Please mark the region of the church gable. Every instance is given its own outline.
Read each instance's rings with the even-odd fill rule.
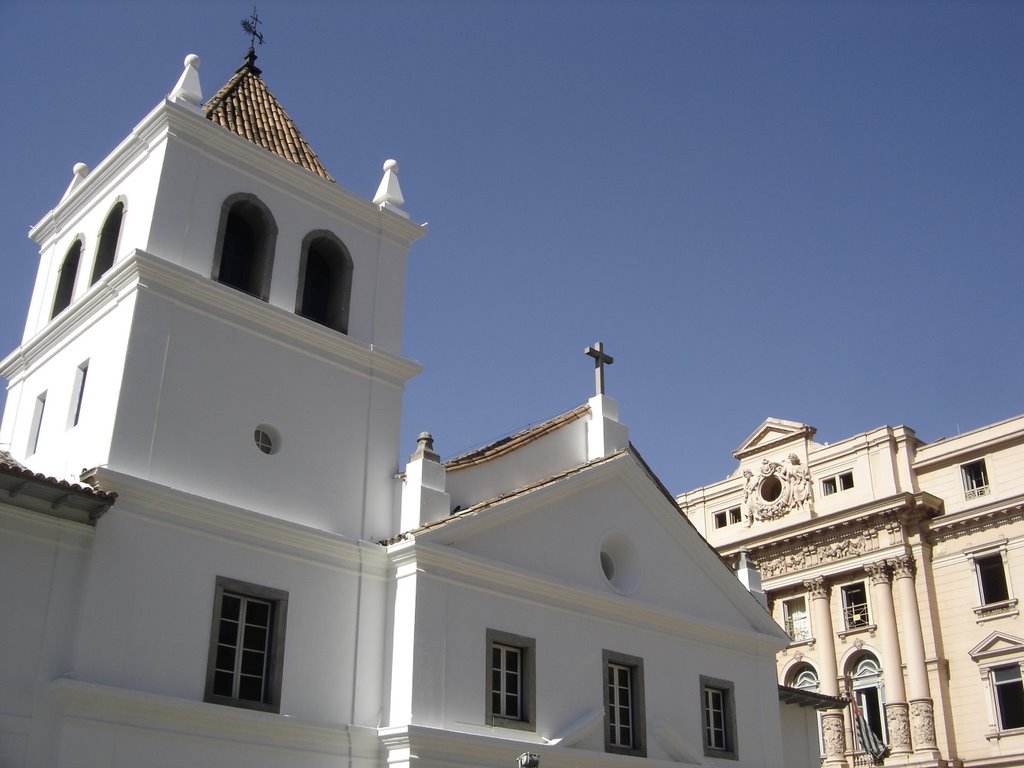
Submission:
[[[769,616],[689,523],[630,449],[579,467],[549,481],[522,488],[501,499],[482,504],[413,534],[418,541],[444,545],[467,555],[504,566],[534,577],[615,599],[623,598],[639,606],[746,630],[777,631]]]

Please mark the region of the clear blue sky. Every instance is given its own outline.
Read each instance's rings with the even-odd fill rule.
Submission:
[[[581,350],[599,338],[615,358],[607,383],[634,442],[671,490],[678,492],[719,479],[735,467],[730,453],[768,415],[814,424],[826,442],[887,423],[911,425],[927,441],[1024,412],[1024,2],[508,2],[425,0],[398,2],[275,2],[259,2],[267,44],[257,51],[265,80],[341,184],[372,197],[385,159],[398,158],[407,212],[431,228],[410,255],[404,352],[426,366],[406,391],[402,464],[421,430],[430,430],[447,457],[572,408],[593,394],[592,362]],[[95,166],[172,87],[188,52],[201,55],[204,92],[210,96],[237,68],[248,44],[238,27],[251,2],[2,2],[0,6],[0,70],[5,74],[2,137],[0,349],[17,346],[38,261],[25,232],[59,200],[76,161]]]

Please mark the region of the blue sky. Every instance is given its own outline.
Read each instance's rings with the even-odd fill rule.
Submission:
[[[430,430],[443,457],[453,455],[574,407],[593,394],[592,362],[582,349],[600,338],[615,359],[606,379],[634,442],[672,492],[719,480],[735,468],[730,452],[769,415],[814,424],[822,441],[833,441],[882,424],[907,424],[928,441],[1024,412],[1024,300],[1024,2],[753,2],[535,1],[275,2],[258,4],[267,43],[257,51],[264,78],[339,183],[371,197],[387,157],[399,159],[407,212],[431,228],[410,254],[404,352],[426,366],[407,388],[401,463],[413,449],[417,432]],[[58,201],[78,160],[96,165],[174,85],[186,53],[199,53],[204,92],[209,97],[240,64],[247,45],[238,25],[252,5],[226,2],[4,2],[0,2],[0,66],[5,74],[2,134],[0,349],[12,350],[20,339],[38,255],[24,233]]]

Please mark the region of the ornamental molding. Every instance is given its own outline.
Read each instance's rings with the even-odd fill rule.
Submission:
[[[862,520],[838,526],[822,535],[802,536],[793,541],[765,546],[752,555],[765,580],[868,554],[883,548],[879,535],[884,526],[877,520],[873,526]]]
[[[889,559],[887,562],[895,579],[904,578],[914,578],[916,571],[916,563],[912,555],[904,555],[899,557]]]
[[[891,584],[893,576],[888,561],[878,561],[865,564],[864,568],[869,577],[871,585],[887,584]]]
[[[977,533],[1006,526],[1017,522],[1024,521],[1024,503],[1019,501],[1008,506],[1001,505],[995,508],[989,508],[966,515],[961,518],[946,522],[940,527],[934,527],[926,533],[926,539],[929,544],[933,545]]]
[[[933,703],[931,699],[918,699],[910,701],[910,714],[912,737],[915,748],[935,748],[937,743],[936,738]]]
[[[888,729],[890,750],[894,753],[911,751],[911,741],[908,704],[900,702],[885,703],[885,711]]]
[[[755,519],[761,521],[776,520],[792,512],[805,512],[812,515],[814,510],[813,487],[809,470],[803,466],[798,456],[791,452],[782,463],[764,458],[757,472],[747,469],[743,470],[744,482],[744,498],[742,509],[748,526],[752,525]]]

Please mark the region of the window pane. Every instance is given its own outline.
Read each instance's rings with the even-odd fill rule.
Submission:
[[[216,656],[215,668],[218,670],[229,671],[233,671],[234,667],[236,652],[233,646],[218,645]]]
[[[238,698],[251,701],[262,701],[262,678],[258,677],[241,676],[239,680],[239,687]]]
[[[224,594],[222,600],[222,605],[221,614],[222,618],[236,620],[239,618],[240,612],[241,598],[235,595]]]
[[[265,650],[266,646],[267,630],[261,627],[257,627],[247,626],[244,635],[243,647],[250,650]]]
[[[233,646],[237,644],[238,640],[238,622],[227,620],[225,619],[220,622],[218,638],[218,643]]]
[[[232,686],[234,677],[232,673],[216,671],[214,677],[213,693],[220,696],[225,696],[229,697],[233,696]]]
[[[269,625],[269,621],[270,605],[264,602],[251,600],[246,600],[246,624],[255,625],[265,627]]]

